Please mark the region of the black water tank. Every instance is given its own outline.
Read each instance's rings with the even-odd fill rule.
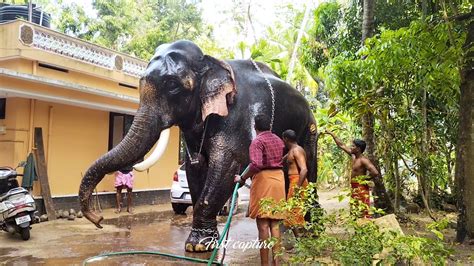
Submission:
[[[23,18],[24,20],[28,20],[28,5],[14,5],[2,4],[0,7],[0,23],[2,23],[14,20],[18,18]],[[36,8],[36,4],[33,4],[32,21],[33,23],[42,25],[42,26],[50,28],[50,21],[51,17],[50,14],[43,12],[40,8]]]

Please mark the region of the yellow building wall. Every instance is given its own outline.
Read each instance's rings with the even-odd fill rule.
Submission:
[[[53,196],[72,196],[77,195],[82,176],[94,161],[107,152],[108,146],[109,122],[109,113],[107,112],[35,100],[34,108],[33,127],[43,127],[43,139],[48,170],[48,174],[51,192]],[[31,99],[7,98],[6,120],[0,120],[0,125],[5,125],[8,129],[6,135],[0,135],[0,165],[16,166],[20,161],[25,160],[28,154]],[[160,161],[147,172],[135,172],[135,179],[134,190],[142,190],[165,189],[171,187],[172,177],[178,166],[179,128],[172,128],[168,147]],[[114,192],[114,175],[107,175],[97,187],[98,192]],[[35,196],[40,194],[39,185],[35,183],[34,190]],[[13,140],[8,142],[3,140]]]
[[[31,61],[25,59],[15,58],[16,59],[4,60],[0,61],[0,68],[4,68],[13,70],[24,73],[33,74],[34,70],[34,63]]]
[[[41,102],[40,106],[41,112],[43,117],[51,116],[51,129],[45,132],[50,136],[49,141],[50,146],[47,150],[47,162],[50,186],[52,195],[70,195],[77,194],[82,174],[86,171],[87,167],[105,151],[107,150],[108,134],[108,113],[89,109],[75,107],[59,104],[50,104]]]
[[[0,119],[0,126],[6,127],[6,134],[0,134],[0,166],[6,166],[15,167],[20,161],[24,160],[24,154],[28,152],[29,134],[29,117],[30,101],[27,99],[12,98],[7,100],[6,109],[6,119]]]

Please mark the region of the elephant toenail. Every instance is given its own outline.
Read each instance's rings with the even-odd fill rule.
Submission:
[[[190,252],[194,252],[194,248],[192,244],[191,243],[187,243],[185,246],[186,251]]]
[[[195,246],[195,250],[199,252],[202,252],[207,251],[206,246],[202,244],[198,244]]]

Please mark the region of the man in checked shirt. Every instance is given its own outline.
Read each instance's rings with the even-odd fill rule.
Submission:
[[[260,200],[264,198],[269,198],[274,200],[275,203],[285,199],[285,185],[282,161],[284,146],[283,141],[277,136],[270,131],[270,120],[268,116],[258,114],[255,118],[255,128],[257,136],[252,142],[249,149],[250,159],[249,170],[241,176],[237,175],[234,180],[243,185],[248,177],[252,177],[252,185],[250,190],[249,217],[256,220],[259,235],[259,239],[262,243],[270,237],[277,238],[277,243],[273,248],[272,265],[278,265],[279,262],[276,256],[279,248],[280,231],[279,230],[279,221],[285,218],[280,214],[266,213],[260,210]],[[264,245],[260,245],[261,265],[269,265],[269,249]]]

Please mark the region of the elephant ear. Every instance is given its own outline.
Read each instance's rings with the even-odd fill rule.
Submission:
[[[200,97],[202,106],[202,120],[205,121],[206,117],[211,114],[216,114],[220,116],[228,116],[228,105],[233,104],[235,94],[237,93],[233,71],[230,65],[225,62],[209,56],[205,55],[204,58],[208,63],[209,68],[205,73],[201,81]]]

